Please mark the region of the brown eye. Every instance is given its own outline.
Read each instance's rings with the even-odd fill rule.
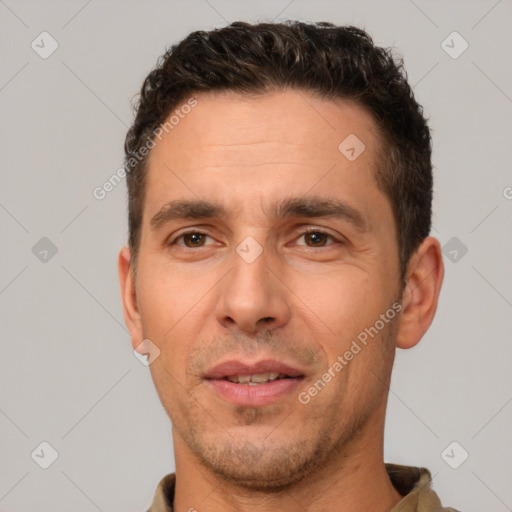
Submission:
[[[323,246],[325,241],[329,238],[333,238],[331,236],[321,232],[308,232],[303,235],[305,238],[306,242],[309,241],[311,242],[311,246],[315,247],[322,246]]]
[[[184,233],[175,238],[174,241],[169,245],[178,245],[188,248],[203,247],[206,238],[210,238],[206,234],[198,232],[187,232],[189,233]],[[183,241],[183,244],[178,242]]]
[[[184,235],[184,242],[188,247],[187,240],[190,241],[190,246],[193,247],[202,246],[204,241],[205,235],[204,235],[200,233],[188,233]]]
[[[334,238],[334,236],[322,231],[314,230],[309,230],[311,231],[306,231],[301,234],[298,239],[299,240],[303,238],[305,242],[296,244],[300,246],[305,246],[311,248],[318,248],[327,247],[337,242],[338,240]],[[331,243],[327,243],[330,238]]]

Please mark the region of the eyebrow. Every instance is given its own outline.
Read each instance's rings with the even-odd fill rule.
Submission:
[[[318,197],[294,197],[283,199],[272,205],[267,213],[269,217],[277,221],[283,220],[287,218],[305,217],[312,218],[329,218],[347,221],[360,231],[368,230],[368,224],[362,213],[341,199]],[[176,200],[166,203],[150,220],[151,230],[157,230],[170,221],[178,219],[196,219],[227,218],[229,214],[228,210],[221,204],[203,200]]]

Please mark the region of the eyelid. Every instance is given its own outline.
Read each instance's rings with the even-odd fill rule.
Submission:
[[[329,231],[322,227],[308,226],[309,227],[297,229],[295,232],[295,239],[299,238],[307,234],[312,233],[317,233],[325,235],[331,238],[334,242],[341,243],[345,243],[345,238],[340,235],[335,235]],[[304,246],[311,249],[316,249],[321,248],[327,246],[318,247],[314,247]],[[328,245],[333,245],[332,243]]]
[[[198,228],[193,229],[187,229],[189,230],[179,232],[179,234],[170,236],[164,244],[168,246],[173,245],[178,245],[176,242],[183,239],[184,236],[188,234],[199,234],[204,235],[212,239],[214,238],[204,231]],[[186,249],[190,249],[195,250],[195,249],[183,245],[182,247]],[[205,247],[203,246],[198,246],[198,248]]]
[[[342,235],[334,235],[322,227],[309,226],[307,227],[297,228],[294,232],[294,240],[310,233],[319,233],[328,237],[338,243],[343,243],[346,241]],[[183,239],[184,235],[193,234],[204,235],[213,240],[215,238],[199,228],[191,228],[185,231],[181,231],[178,235],[173,235],[166,243],[166,245],[178,245],[177,242]],[[197,249],[183,245],[179,246],[188,249],[195,250]],[[321,247],[309,247],[304,244],[305,246],[311,249],[318,249]],[[205,247],[204,245],[196,247],[198,248]]]

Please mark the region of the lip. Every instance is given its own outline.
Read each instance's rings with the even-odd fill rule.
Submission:
[[[206,379],[225,379],[223,378],[239,375],[250,375],[275,372],[273,373],[281,373],[290,377],[300,377],[304,375],[302,371],[279,361],[267,359],[250,364],[246,364],[236,360],[229,360],[217,365],[208,371],[205,376]]]
[[[298,369],[284,363],[274,360],[264,360],[251,364],[247,364],[234,360],[230,360],[217,365],[207,372],[205,379],[211,389],[227,401],[235,405],[256,407],[263,406],[284,398],[300,385],[304,378],[304,374]],[[228,381],[226,377],[241,375],[251,375],[271,372],[285,374],[290,378],[279,379],[265,383],[255,385],[241,384]]]

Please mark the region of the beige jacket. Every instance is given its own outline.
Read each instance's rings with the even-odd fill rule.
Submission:
[[[386,464],[386,469],[393,485],[404,498],[389,512],[460,512],[453,508],[443,508],[437,495],[431,487],[431,475],[428,469],[392,464]],[[154,496],[153,502],[150,508],[147,512],[173,512],[172,504],[173,504],[175,484],[175,474],[173,473],[165,476],[159,483]]]

